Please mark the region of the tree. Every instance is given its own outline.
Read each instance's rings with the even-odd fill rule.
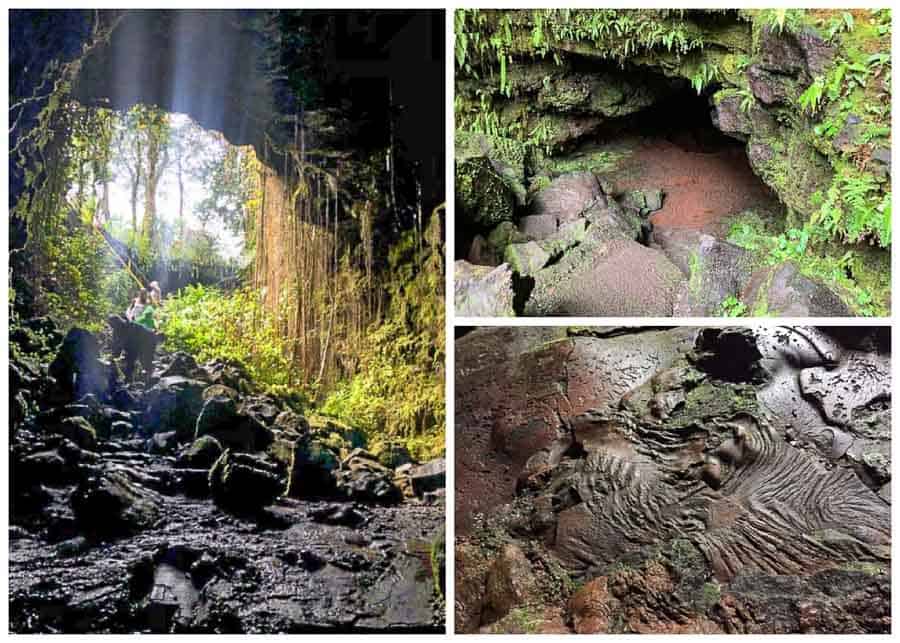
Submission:
[[[156,194],[160,179],[170,160],[168,114],[154,106],[140,106],[138,114],[138,128],[143,137],[146,152],[145,161],[145,175],[144,208],[140,236],[140,246],[143,252],[153,255],[157,251],[156,217]]]

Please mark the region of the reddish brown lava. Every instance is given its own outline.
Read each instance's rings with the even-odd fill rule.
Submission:
[[[779,209],[777,198],[753,172],[741,147],[729,145],[702,145],[688,132],[672,141],[662,138],[646,138],[636,147],[616,181],[616,187],[621,190],[662,188],[665,195],[662,209],[652,215],[651,222],[656,226],[699,229],[711,234],[722,235],[728,231],[721,229],[721,218],[750,208],[766,210]]]

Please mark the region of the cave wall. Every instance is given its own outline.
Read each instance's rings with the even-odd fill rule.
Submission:
[[[865,169],[889,192],[890,146],[888,138],[863,139],[862,106],[856,105],[846,121],[835,105],[814,116],[799,106],[799,97],[817,78],[824,78],[838,59],[853,59],[855,44],[829,39],[813,26],[777,31],[738,11],[643,11],[644,33],[615,36],[611,25],[628,11],[600,10],[560,12],[522,11],[484,11],[467,17],[470,25],[456,30],[497,36],[506,55],[504,88],[495,49],[489,47],[479,63],[469,44],[467,60],[480,71],[478,78],[457,68],[457,148],[467,151],[470,132],[492,130],[501,134],[492,137],[494,153],[502,162],[509,149],[524,143],[533,147],[535,157],[558,155],[621,116],[634,113],[668,96],[673,87],[684,87],[704,69],[717,71],[702,87],[714,126],[744,143],[753,171],[776,192],[783,204],[806,220],[821,206],[821,199],[810,199],[815,192],[824,197],[839,167],[849,159],[864,159]],[[647,45],[649,34],[670,34],[683,34],[684,40],[704,43],[682,51],[659,44]],[[872,90],[890,93],[887,78],[871,82]],[[841,131],[823,133],[822,122]],[[487,118],[496,118],[495,125],[484,125]],[[857,24],[864,34],[872,28]],[[604,39],[603,26],[610,30]],[[661,74],[669,83],[657,80]]]

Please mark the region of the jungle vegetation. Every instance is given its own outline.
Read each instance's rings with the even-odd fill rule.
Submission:
[[[338,168],[304,146],[305,124],[300,122],[287,145],[269,140],[264,150],[230,146],[220,133],[205,131],[187,118],[175,118],[156,105],[137,104],[124,112],[78,103],[72,89],[85,56],[108,41],[117,21],[98,21],[78,55],[68,62],[51,60],[34,95],[10,96],[11,158],[24,172],[25,188],[11,215],[21,224],[23,244],[11,244],[9,311],[12,326],[25,315],[50,315],[65,329],[76,325],[100,332],[109,313],[122,312],[137,288],[161,267],[177,263],[198,274],[203,271],[228,279],[168,292],[160,315],[167,350],[188,350],[201,360],[227,356],[244,364],[263,390],[281,396],[301,412],[328,414],[368,433],[370,448],[386,443],[405,444],[418,459],[443,453],[445,420],[443,392],[444,332],[442,210],[424,212],[410,171],[393,162],[394,144],[344,160]],[[313,78],[286,64],[270,73],[286,75],[299,100],[317,100]],[[159,211],[160,185],[167,180],[179,190],[176,213]],[[216,233],[225,229],[242,240],[239,256],[226,254]],[[128,208],[110,208],[110,185],[128,185]],[[183,188],[187,177],[204,184],[204,197],[189,205]],[[36,105],[40,107],[32,121],[21,116]],[[412,221],[390,228],[384,221]]]

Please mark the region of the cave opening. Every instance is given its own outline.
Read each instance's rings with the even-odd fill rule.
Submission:
[[[721,238],[727,237],[731,217],[749,210],[775,225],[783,216],[784,208],[777,196],[752,169],[746,153],[744,141],[725,134],[715,127],[710,100],[715,88],[707,87],[698,92],[684,79],[668,80],[657,78],[655,82],[668,82],[670,89],[664,96],[642,110],[606,122],[559,157],[566,166],[579,159],[600,159],[601,171],[597,172],[617,197],[632,191],[663,190],[662,207],[648,216],[651,226],[694,229]],[[635,67],[628,70],[629,74],[656,75],[645,68]]]

